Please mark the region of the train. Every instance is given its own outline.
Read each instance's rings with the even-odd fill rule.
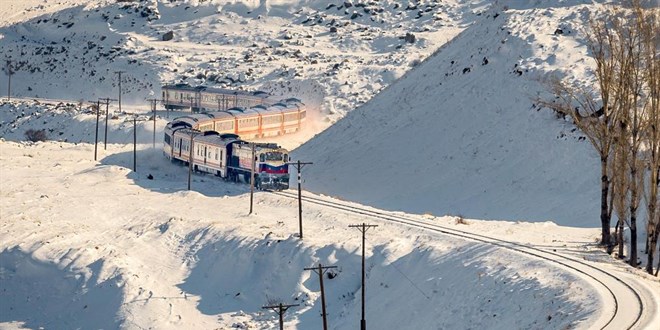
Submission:
[[[201,131],[194,129],[179,121],[172,121],[166,127],[164,133],[164,144],[163,151],[166,157],[172,161],[179,161],[189,166],[196,172],[210,173],[229,181],[251,183],[253,165],[254,167],[254,184],[257,189],[266,190],[283,190],[289,188],[288,157],[288,151],[273,143],[255,143],[242,140],[238,135],[230,133],[221,133],[213,131]]]
[[[249,139],[283,135],[297,132],[301,130],[306,117],[306,105],[298,98],[289,98],[275,101],[273,97],[263,92],[249,92],[199,86],[193,87],[187,84],[163,85],[163,104],[168,110],[190,108],[192,114],[175,119],[175,121],[184,122],[191,128],[201,131],[214,131],[221,134],[230,133]]]

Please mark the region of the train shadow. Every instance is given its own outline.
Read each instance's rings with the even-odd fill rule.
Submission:
[[[151,191],[163,193],[173,193],[188,190],[188,167],[177,161],[172,162],[163,155],[162,150],[150,148],[146,149],[142,148],[135,151],[125,151],[111,154],[101,159],[100,163],[104,165],[119,166],[133,170],[135,165],[135,171],[129,172],[127,178],[133,181],[138,186]],[[249,193],[249,186],[242,183],[227,182],[221,178],[208,173],[191,172],[190,181],[191,190],[209,197],[234,196]]]

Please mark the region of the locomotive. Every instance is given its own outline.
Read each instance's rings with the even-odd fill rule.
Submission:
[[[254,184],[257,189],[283,190],[289,188],[288,159],[288,151],[272,143],[251,143],[240,139],[238,135],[230,133],[223,134],[213,131],[201,131],[190,128],[185,123],[178,121],[172,121],[166,126],[164,134],[164,146],[163,151],[166,157],[172,161],[177,160],[191,166],[197,172],[211,173],[229,181],[250,183],[252,175],[252,166],[254,161]]]

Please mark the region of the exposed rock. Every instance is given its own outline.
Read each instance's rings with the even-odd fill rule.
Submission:
[[[165,41],[169,41],[173,39],[174,37],[174,35],[173,31],[169,31],[162,36],[162,40]]]
[[[404,38],[405,41],[409,43],[414,43],[416,40],[416,36],[411,33],[406,33],[406,36]]]

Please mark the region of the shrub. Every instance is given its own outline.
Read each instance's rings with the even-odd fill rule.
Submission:
[[[467,220],[466,221],[462,215],[458,215],[456,216],[455,217],[455,224],[467,225],[470,223]]]
[[[47,140],[47,135],[45,130],[44,129],[38,130],[32,129],[28,129],[25,133],[25,137],[30,141],[32,142],[45,141]]]

